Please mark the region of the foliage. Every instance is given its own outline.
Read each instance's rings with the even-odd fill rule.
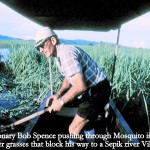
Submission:
[[[150,71],[150,62],[149,64],[150,56],[150,51],[146,49],[139,49],[131,48],[119,47],[118,51],[114,77],[112,85],[112,87],[115,93],[114,95],[114,99],[118,97],[128,101],[132,98],[135,99],[143,99],[143,95],[146,99],[148,99],[150,91],[149,87],[150,83],[150,75],[149,77]],[[86,47],[86,46],[82,47],[102,68],[105,72],[110,82],[111,80],[112,74],[112,70],[114,58],[114,51],[115,47],[111,45],[100,45],[98,46],[90,46]]]
[[[7,75],[9,76],[9,80],[12,80],[14,85],[16,85],[10,92],[18,97],[19,97],[19,106],[10,110],[6,109],[1,109],[1,113],[9,115],[11,117],[12,115],[25,114],[30,113],[36,110],[38,106],[38,104],[36,107],[35,103],[42,101],[42,99],[46,96],[50,89],[49,70],[49,65],[47,60],[44,55],[39,54],[39,52],[33,48],[33,43],[29,42],[20,42],[20,40],[16,48],[10,41],[10,56],[9,61],[7,65]],[[52,64],[53,76],[54,77],[53,82],[54,86],[54,90],[57,90],[59,82],[58,77],[59,73],[57,73],[57,70],[54,64],[54,60],[52,60]],[[8,90],[8,88],[4,88],[3,90]],[[11,93],[9,97],[12,97]]]
[[[16,86],[12,88],[11,93],[17,95],[19,98],[19,106],[10,110],[4,110],[0,112],[5,114],[7,113],[11,116],[20,113],[24,114],[29,113],[33,111],[38,107],[34,104],[46,95],[50,89],[49,65],[47,59],[37,51],[33,47],[33,41],[10,41],[2,44],[10,49],[10,58],[7,67],[7,75],[13,82]],[[130,99],[134,100],[139,99],[148,99],[150,91],[149,87],[150,83],[150,76],[149,78],[150,70],[149,57],[150,51],[145,49],[139,49],[119,47],[118,52],[113,83],[112,82],[113,95],[113,99],[118,98],[123,99],[126,104]],[[84,50],[92,57],[105,72],[109,81],[111,81],[115,47],[112,45],[106,45],[102,43],[96,46],[79,46]],[[52,66],[53,88],[55,92],[59,88],[61,83],[59,79],[58,79],[60,75],[58,70],[53,59],[52,60]]]

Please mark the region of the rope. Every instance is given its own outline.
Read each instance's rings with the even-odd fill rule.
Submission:
[[[51,58],[49,56],[48,60],[49,64],[49,68],[50,80],[50,89],[51,95],[53,95],[53,91],[52,82],[53,84],[52,79],[52,70],[51,72],[52,68],[51,63]]]

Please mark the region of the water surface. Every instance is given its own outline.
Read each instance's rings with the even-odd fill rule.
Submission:
[[[3,48],[4,49],[0,49],[0,61],[5,62],[7,62],[9,59],[9,52],[10,54],[9,49]]]

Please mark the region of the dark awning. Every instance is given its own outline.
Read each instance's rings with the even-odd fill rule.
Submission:
[[[45,26],[49,26],[56,30],[57,29],[76,29],[80,30],[105,31],[118,28],[120,25],[141,15],[149,11],[150,11],[150,0],[0,0],[3,3],[7,5],[16,11],[41,25]]]

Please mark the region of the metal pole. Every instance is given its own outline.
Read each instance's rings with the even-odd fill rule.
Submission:
[[[51,95],[53,95],[53,91],[52,82],[53,84],[52,79],[52,73],[51,69],[52,71],[51,62],[51,58],[50,57],[48,58],[49,64],[49,68],[50,80],[50,89]]]
[[[121,27],[118,28],[117,40],[115,50],[114,56],[114,60],[112,72],[111,85],[113,85],[113,81],[115,70],[116,60],[118,52],[119,41],[120,33],[120,29]],[[112,94],[113,96],[113,91]]]

